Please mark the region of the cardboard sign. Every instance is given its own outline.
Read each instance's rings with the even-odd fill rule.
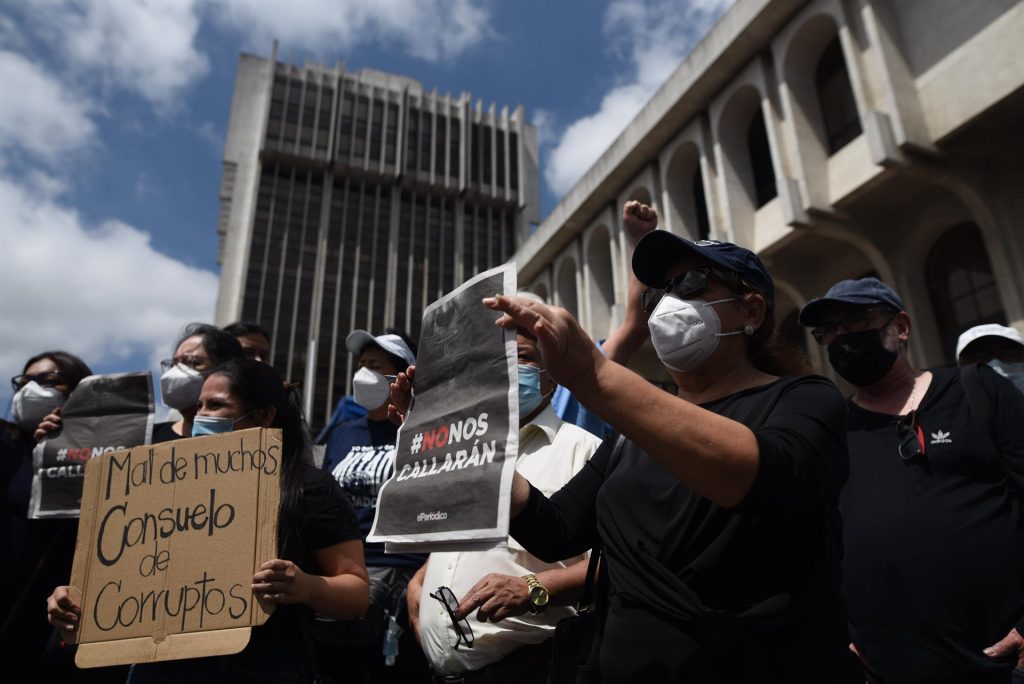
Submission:
[[[508,264],[480,274],[429,306],[424,313],[416,367],[415,396],[409,414],[397,437],[394,474],[380,491],[373,529],[368,541],[385,541],[387,552],[460,548],[466,550],[505,543],[508,532],[511,484],[518,452],[518,366],[515,333],[494,325],[501,314],[485,307],[480,300],[496,293],[515,294],[515,264]]]
[[[282,450],[280,430],[255,429],[183,440],[108,453],[87,463],[71,586],[73,598],[82,606],[76,662],[81,668],[237,653],[248,643],[252,626],[264,624],[269,614],[255,599],[251,588],[252,576],[264,562],[277,557],[277,531]]]
[[[43,440],[33,449],[33,479],[29,511],[31,518],[70,518],[78,516],[85,464],[91,459],[112,451],[150,442],[154,419],[154,407],[152,377],[147,371],[90,376],[82,380],[69,397],[61,412],[62,430],[54,436]]]

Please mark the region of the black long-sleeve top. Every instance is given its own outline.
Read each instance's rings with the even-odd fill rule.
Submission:
[[[859,665],[849,652],[845,608],[840,594],[841,526],[837,508],[837,495],[847,476],[846,404],[835,386],[824,377],[806,376],[781,380],[704,404],[703,408],[745,424],[754,431],[759,449],[759,469],[751,490],[739,506],[728,510],[698,495],[629,440],[617,455],[610,438],[576,477],[549,499],[533,488],[526,509],[512,521],[511,534],[532,553],[547,561],[575,555],[601,541],[609,590],[600,665],[603,681],[863,682]]]

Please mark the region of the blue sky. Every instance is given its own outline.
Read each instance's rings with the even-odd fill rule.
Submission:
[[[370,67],[408,75],[439,91],[467,92],[497,106],[522,104],[541,131],[542,213],[545,217],[728,6],[732,0],[519,0],[513,3],[490,0],[67,0],[0,0],[0,271],[0,372],[5,378],[20,372],[25,359],[46,348],[64,348],[83,357],[98,372],[144,369],[169,356],[176,333],[187,321],[211,319],[217,289],[216,230],[221,155],[239,52],[269,55],[273,38],[280,40],[279,59],[294,62],[344,63],[350,68]],[[0,383],[0,407],[6,407],[10,388]]]

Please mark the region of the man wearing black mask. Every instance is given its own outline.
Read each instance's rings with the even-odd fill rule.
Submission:
[[[1024,397],[1007,381],[983,366],[975,377],[992,411],[987,425],[972,415],[958,368],[917,369],[909,362],[907,348],[912,326],[898,294],[874,277],[838,282],[823,297],[812,300],[800,311],[799,322],[811,328],[815,341],[828,347],[829,360],[836,372],[856,388],[849,402],[850,477],[839,498],[844,527],[844,577],[854,649],[861,657],[875,682],[1010,683],[1015,665],[1024,666],[1024,534],[1020,515],[1024,476]]]

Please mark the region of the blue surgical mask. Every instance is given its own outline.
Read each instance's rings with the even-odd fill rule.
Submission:
[[[251,415],[254,411],[251,411],[238,418],[234,419],[226,417],[200,416],[196,416],[193,421],[192,436],[194,437],[232,432],[236,423]]]
[[[541,369],[531,366],[519,364],[519,415],[521,419],[531,414],[542,402],[546,397],[541,393],[540,380]]]

